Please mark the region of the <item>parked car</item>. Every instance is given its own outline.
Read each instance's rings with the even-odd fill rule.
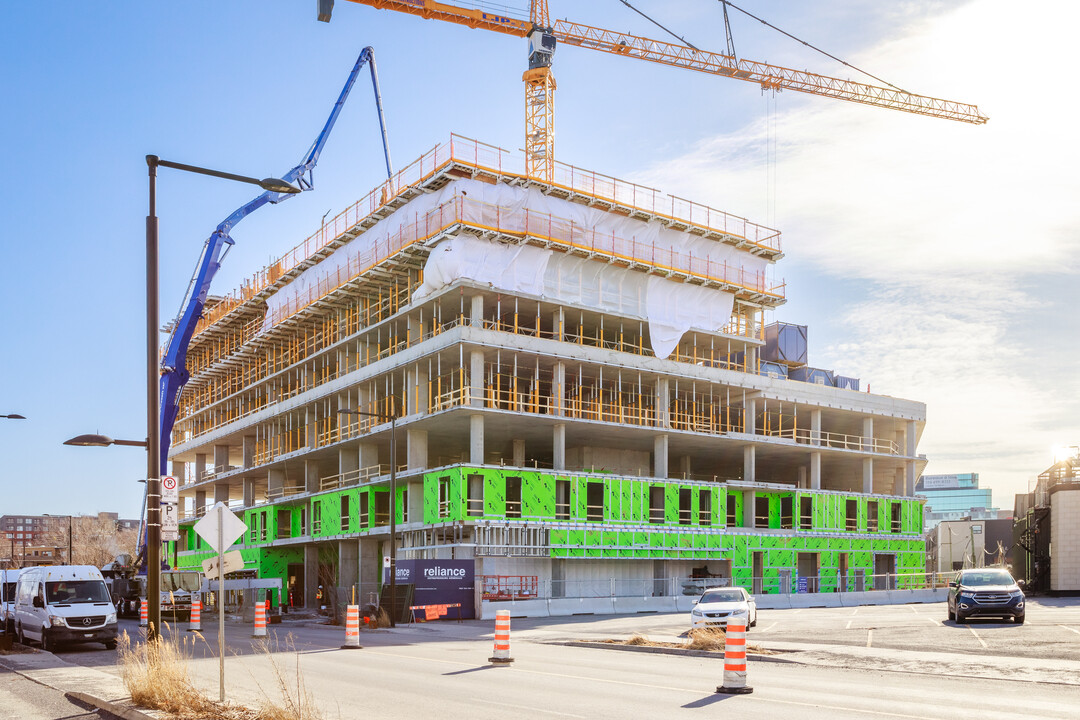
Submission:
[[[102,642],[107,649],[116,649],[118,628],[116,612],[101,572],[94,566],[42,566],[25,570],[19,578],[16,589],[14,609],[16,631],[21,644],[27,644],[27,639],[39,642],[44,650],[53,651],[62,643]]]
[[[24,569],[6,569],[0,571],[0,622],[3,626],[2,631],[8,633],[14,633],[14,598],[17,581]]]
[[[959,571],[948,584],[948,618],[958,623],[964,623],[970,616],[1011,618],[1014,623],[1021,624],[1025,621],[1025,596],[1020,586],[1005,568],[973,568]]]
[[[749,628],[757,625],[757,613],[755,599],[742,587],[707,588],[698,600],[691,612],[691,628],[708,627],[725,627],[730,620],[741,620]]]

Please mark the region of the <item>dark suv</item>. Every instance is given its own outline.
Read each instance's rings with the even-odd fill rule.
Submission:
[[[947,603],[949,619],[961,624],[973,616],[993,616],[1012,619],[1017,625],[1025,621],[1025,598],[1024,593],[1008,571],[1002,568],[973,568],[959,571],[949,583]]]

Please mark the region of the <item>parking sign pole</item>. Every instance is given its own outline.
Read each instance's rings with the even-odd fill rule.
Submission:
[[[223,555],[224,551],[223,505],[219,504],[217,510],[218,532],[218,578],[219,582],[218,593],[219,637],[219,702],[225,702],[224,641],[224,559]]]

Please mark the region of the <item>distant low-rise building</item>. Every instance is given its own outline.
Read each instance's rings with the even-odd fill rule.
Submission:
[[[1080,454],[1059,461],[1040,474],[1032,493],[1015,495],[1014,525],[1013,529],[1015,545],[1014,562],[1018,572],[1032,590],[1071,595],[1080,594],[1080,528],[1076,520],[1080,515]]]
[[[1009,516],[1008,512],[1003,513],[993,505],[992,490],[988,488],[979,488],[979,473],[963,473],[959,474],[924,475],[916,482],[915,494],[926,498],[925,513],[925,527],[929,531],[941,521],[980,520],[998,519]]]
[[[1013,542],[1012,533],[1013,524],[1011,518],[1000,519],[996,518],[968,518],[959,520],[946,520],[938,522],[926,535],[928,571],[942,573],[972,567],[982,567],[1007,564],[1010,550]]]

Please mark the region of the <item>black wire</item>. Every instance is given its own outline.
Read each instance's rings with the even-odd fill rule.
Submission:
[[[756,16],[726,0],[718,0],[723,4],[731,7],[754,19],[772,29],[777,31],[790,38],[856,71],[874,79],[892,88],[904,92],[908,92],[872,74],[852,65],[781,29]]]
[[[622,3],[655,25],[682,42],[682,43],[696,51],[700,51],[699,49],[689,42],[633,6],[626,0],[621,0]]]

